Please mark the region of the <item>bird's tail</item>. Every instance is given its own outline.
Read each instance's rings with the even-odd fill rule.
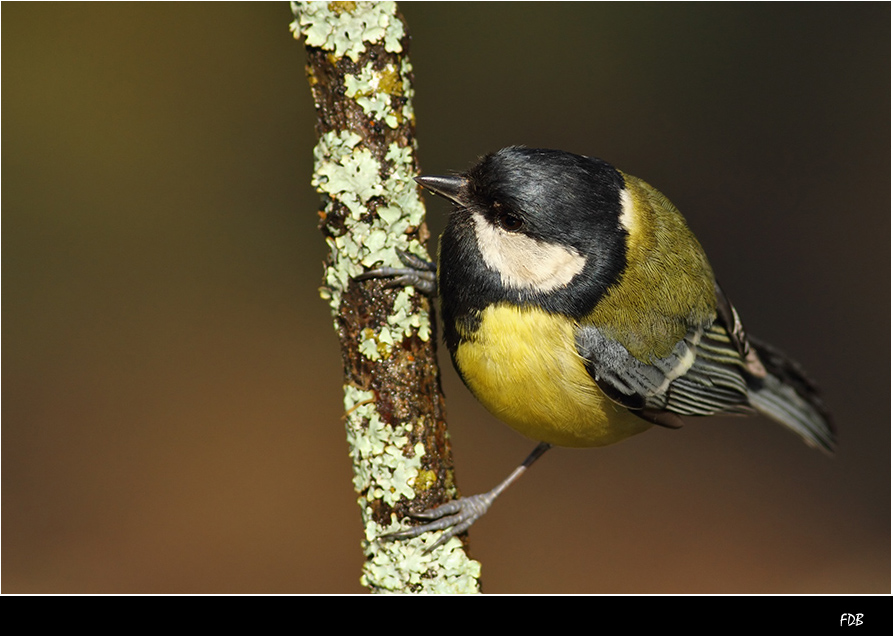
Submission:
[[[807,444],[833,455],[836,447],[836,432],[829,413],[821,399],[817,388],[797,363],[767,344],[748,336],[749,343],[758,356],[769,374],[750,387],[749,399],[753,407],[766,416],[784,425],[802,437]]]

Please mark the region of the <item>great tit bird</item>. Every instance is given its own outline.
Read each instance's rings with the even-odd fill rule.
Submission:
[[[389,535],[388,539],[414,537],[431,530],[446,529],[438,544],[465,530],[490,507],[491,501],[552,445],[595,448],[615,443],[655,426],[679,428],[682,416],[760,413],[786,426],[808,444],[833,453],[835,430],[815,387],[798,365],[775,349],[747,335],[734,307],[717,283],[705,253],[674,205],[655,188],[599,159],[554,150],[508,147],[489,155],[460,176],[420,176],[416,181],[455,205],[440,241],[437,270],[406,256],[407,268],[381,268],[362,277],[388,277],[439,294],[445,341],[456,369],[467,387],[492,414],[526,436],[540,442],[525,462],[494,490],[413,515],[432,522]]]

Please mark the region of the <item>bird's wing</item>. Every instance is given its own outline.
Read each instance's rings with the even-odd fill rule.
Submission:
[[[709,415],[719,413],[751,414],[753,410],[748,401],[747,377],[760,374],[759,359],[751,352],[737,315],[717,285],[718,307],[716,319],[708,326],[692,327],[683,339],[677,342],[669,355],[643,362],[632,355],[622,344],[608,336],[595,325],[579,325],[576,335],[576,345],[590,375],[609,398],[654,423],[673,427],[681,425],[678,415]]]

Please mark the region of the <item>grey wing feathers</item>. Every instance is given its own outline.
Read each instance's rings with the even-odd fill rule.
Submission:
[[[604,335],[599,328],[588,326],[581,326],[576,333],[576,342],[578,351],[585,360],[588,372],[614,400],[631,408],[643,408],[648,398],[664,391],[672,379],[687,371],[690,364],[692,345],[687,339],[679,342],[670,355],[647,364],[636,360],[622,344]]]
[[[797,364],[773,348],[746,335],[736,311],[717,284],[717,318],[709,327],[692,328],[667,357],[644,362],[636,359],[621,344],[593,326],[579,326],[576,335],[576,345],[589,373],[607,396],[652,423],[674,427],[681,424],[680,415],[752,414],[756,411],[782,424],[799,435],[810,445],[832,453],[836,443],[834,427],[816,388]]]
[[[676,345],[670,355],[645,363],[636,359],[619,343],[605,336],[596,326],[581,326],[577,333],[577,350],[585,360],[588,371],[602,390],[613,400],[634,410],[667,411],[680,415],[707,415],[719,413],[753,413],[747,398],[747,385],[741,374],[741,359],[723,328],[695,329]]]
[[[688,372],[670,385],[663,407],[681,415],[710,415],[719,413],[750,414],[754,412],[749,404],[747,383],[742,374],[743,366],[741,359],[728,335],[721,326],[715,324],[705,331],[696,348],[696,358]]]

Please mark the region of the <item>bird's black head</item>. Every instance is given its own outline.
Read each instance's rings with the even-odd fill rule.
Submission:
[[[441,240],[440,286],[445,308],[454,302],[460,310],[481,309],[497,301],[534,305],[579,319],[588,313],[609,286],[618,280],[626,264],[625,230],[621,223],[624,177],[607,162],[562,151],[509,147],[488,155],[460,177],[419,177],[418,182],[457,204]]]
[[[623,177],[613,166],[601,160],[556,150],[508,147],[487,156],[466,173],[468,198],[495,221],[499,221],[498,211],[513,213],[522,225],[519,230],[536,240],[572,247],[584,254],[591,251],[602,233],[613,233],[617,227],[620,213],[620,192],[624,187]]]

